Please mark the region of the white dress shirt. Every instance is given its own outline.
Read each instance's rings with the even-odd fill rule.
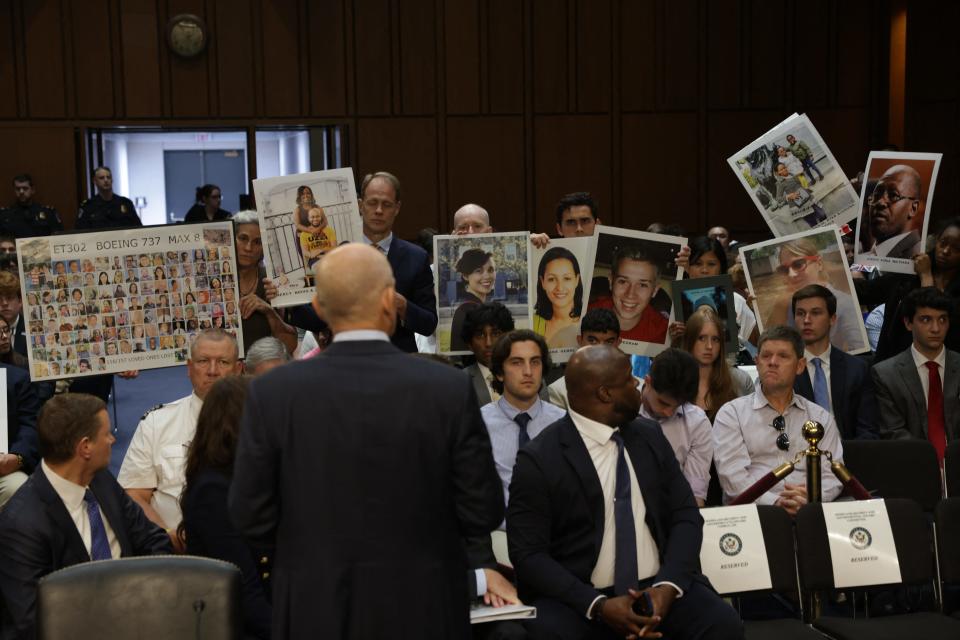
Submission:
[[[392,230],[388,235],[388,236],[376,243],[372,242],[365,234],[361,234],[362,241],[369,246],[373,246],[381,251],[384,255],[388,254],[393,238]]]
[[[923,390],[925,404],[927,404],[929,399],[929,370],[925,364],[930,360],[916,349],[912,344],[910,348],[914,360]],[[941,381],[941,389],[943,389],[943,385],[946,357],[946,350],[942,345],[939,354],[932,361],[938,365],[938,369]]]
[[[53,488],[64,504],[68,513],[76,526],[88,554],[92,554],[92,537],[90,521],[84,497],[87,488],[61,477],[47,465],[45,461],[41,461],[41,469]],[[113,559],[121,557],[121,548],[114,531],[100,506],[100,513]]]
[[[649,413],[645,406],[641,405],[640,415],[659,423],[666,438],[670,443],[684,476],[690,485],[695,497],[702,500],[706,500],[710,477],[710,468],[713,457],[713,442],[711,432],[711,423],[702,409],[689,402],[681,405],[671,417],[667,418]]]
[[[806,369],[812,390],[815,382],[816,368],[813,362],[813,358],[819,358],[821,361],[821,368],[825,374],[830,413],[833,414],[833,406],[830,363],[831,347],[829,343],[827,348],[821,355],[816,355],[805,349],[804,354],[806,361]]]
[[[333,342],[366,341],[376,340],[388,342],[391,341],[385,332],[376,330],[350,330],[338,333],[333,336]]]
[[[591,582],[598,589],[610,588],[614,583],[616,535],[614,504],[618,456],[618,446],[611,438],[614,431],[610,426],[591,420],[571,410],[569,414],[585,444],[598,475],[604,499],[604,516],[602,542],[596,564],[591,575]],[[637,575],[642,580],[655,575],[660,568],[658,549],[645,520],[645,505],[629,454],[624,447],[630,477],[631,505],[635,523],[637,554]]]
[[[785,431],[790,441],[789,451],[784,452],[777,448],[776,441],[779,433],[772,425],[774,419],[781,414],[770,405],[763,392],[760,384],[753,394],[732,400],[721,407],[715,418],[712,433],[714,441],[714,459],[726,502],[740,494],[781,463],[793,460],[798,452],[805,450],[808,445],[801,435],[804,421],[811,420],[821,423],[825,429],[819,448],[832,454],[834,460],[842,461],[842,447],[835,421],[830,413],[815,403],[795,394],[783,414],[785,421]],[[806,460],[802,456],[793,473],[757,499],[756,504],[774,505],[784,488],[784,483],[806,485]],[[842,485],[833,473],[829,463],[824,459],[821,471],[822,501],[827,502],[834,500],[841,493]]]

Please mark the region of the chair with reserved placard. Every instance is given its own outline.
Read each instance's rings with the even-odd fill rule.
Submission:
[[[849,584],[843,589],[862,593],[867,601],[875,593],[889,592],[892,587],[936,587],[932,533],[928,518],[919,504],[907,499],[884,499],[899,567],[900,582]],[[926,608],[931,610],[862,618],[829,616],[819,616],[812,620],[813,627],[838,640],[890,640],[914,637],[930,640],[955,640],[960,637],[960,622],[935,611],[937,603],[929,603]],[[837,588],[823,504],[808,504],[801,508],[796,519],[796,531],[800,582],[804,591],[832,595]],[[873,541],[868,530],[860,544],[870,545]],[[910,608],[915,609],[924,608],[919,604],[914,602]],[[850,504],[867,505],[867,501]],[[855,543],[851,529],[851,544]]]
[[[742,592],[719,592],[722,596],[732,598],[739,609],[740,599],[751,596],[775,594],[798,602],[799,585],[796,564],[793,528],[792,520],[782,508],[764,505],[756,505],[770,572],[771,586],[769,590]],[[767,620],[744,620],[745,636],[748,640],[775,638],[779,640],[823,640],[823,635],[802,622],[800,618],[779,618]]]

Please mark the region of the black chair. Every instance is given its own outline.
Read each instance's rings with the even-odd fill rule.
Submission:
[[[944,611],[960,618],[960,497],[953,497],[941,501],[937,506],[935,513],[937,552],[940,580],[943,586]]]
[[[945,453],[944,471],[946,487],[946,495],[953,497],[960,497],[960,440],[955,440],[948,444]]]
[[[159,640],[172,638],[214,640],[240,640],[242,629],[240,606],[241,573],[234,565],[217,560],[187,556],[148,556],[82,563],[54,572],[41,579],[38,586],[37,619],[38,640],[50,640],[75,637],[98,638],[137,638],[141,640]]]
[[[768,591],[759,591],[744,593],[721,593],[720,595],[733,598],[738,605],[740,597],[768,594],[779,594],[795,600],[800,592],[796,565],[793,526],[791,519],[783,508],[765,505],[757,505],[758,513],[769,565],[772,588]],[[823,636],[797,618],[784,618],[768,620],[744,620],[745,636],[748,640],[762,640],[773,638],[780,640],[822,640]]]
[[[873,496],[883,498],[906,498],[919,503],[925,512],[932,512],[942,495],[940,468],[933,445],[928,441],[916,439],[900,439],[896,440],[843,440],[843,456],[845,465]]]
[[[955,640],[960,637],[960,622],[936,612],[918,612],[867,618],[820,616],[812,621],[813,627],[838,640],[890,640],[914,637],[926,640]],[[901,585],[920,586],[935,586],[934,562],[931,531],[927,516],[917,503],[903,499],[885,499],[900,567]],[[822,505],[809,504],[801,508],[796,519],[796,531],[801,586],[804,590],[832,593],[835,587],[831,557]],[[874,585],[858,588],[865,594],[889,589],[891,585]]]

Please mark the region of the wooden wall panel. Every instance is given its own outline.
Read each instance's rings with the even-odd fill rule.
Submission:
[[[612,62],[611,13],[611,0],[581,0],[577,2],[576,63],[576,73],[575,104],[577,112],[605,112],[610,110]]]
[[[534,111],[538,113],[562,113],[568,111],[568,98],[569,84],[571,80],[568,65],[568,52],[571,45],[571,35],[568,29],[568,3],[564,0],[537,0],[531,4],[533,27],[532,45],[533,51],[533,75],[532,82]]]
[[[448,114],[476,113],[480,112],[480,38],[479,5],[478,0],[451,0],[444,3],[444,61],[446,109]]]
[[[825,107],[829,102],[834,72],[830,65],[831,42],[830,33],[832,12],[829,0],[810,0],[800,5],[793,5],[790,22],[795,25],[790,34],[778,37],[775,32],[766,32],[762,34],[769,39],[770,47],[783,57],[783,47],[792,46],[795,54],[792,58],[793,76],[793,94],[798,108],[807,109]],[[788,45],[788,38],[793,41]]]
[[[423,115],[435,113],[437,101],[436,88],[436,25],[433,2],[424,1],[399,3],[400,63],[399,84],[401,113],[405,115]]]
[[[389,0],[353,0],[354,18],[352,27],[357,35],[354,46],[356,63],[355,72],[357,114],[361,116],[370,115],[389,115],[392,111],[392,84],[391,79],[393,71],[392,48],[392,38],[396,37],[392,28]]]
[[[657,45],[656,9],[654,0],[627,0],[621,2],[620,37],[620,74],[621,110],[626,111],[651,111],[655,109],[658,72],[657,63]]]
[[[398,176],[402,186],[402,207],[394,231],[402,237],[413,237],[420,228],[440,226],[441,215],[437,181],[437,137],[436,124],[434,118],[402,118],[390,119],[364,118],[357,121],[357,157],[354,166],[358,184],[363,175],[384,169]]]
[[[161,30],[154,0],[125,0],[120,6],[121,41],[120,46],[121,56],[123,101],[126,117],[133,118],[157,117],[163,114],[163,102],[161,97],[160,58],[160,44],[159,39]]]
[[[869,116],[866,110],[854,109],[827,109],[825,110],[810,110],[808,114],[821,136],[830,148],[834,156],[847,177],[853,177],[865,168],[870,146]]]
[[[13,199],[9,181],[15,174],[28,173],[33,177],[37,192],[36,201],[54,206],[68,225],[74,219],[80,201],[74,165],[75,149],[73,127],[44,125],[31,127],[0,127],[0,147],[5,151],[0,156],[0,179],[4,184],[4,191],[0,192],[0,202],[6,203]]]
[[[589,191],[598,199],[601,209],[601,218],[609,222],[610,217],[604,214],[612,209],[612,182],[609,170],[611,154],[610,117],[587,115],[580,116],[538,116],[534,121],[534,146],[536,214],[531,229],[544,232],[555,229],[555,204],[563,194],[575,191]]]
[[[254,115],[256,109],[255,86],[252,80],[254,69],[252,9],[251,0],[216,0],[215,9],[217,18],[213,35],[216,56],[217,86],[220,115],[226,117],[249,117]]]
[[[745,39],[745,54],[748,60],[749,80],[747,102],[745,106],[753,108],[781,108],[786,102],[786,88],[788,84],[788,73],[792,74],[790,61],[794,56],[802,56],[803,49],[795,49],[798,43],[794,43],[794,32],[787,18],[787,0],[749,0],[750,9],[748,15],[751,27]]]
[[[699,3],[689,2],[664,2],[659,6],[662,15],[658,37],[658,43],[660,51],[657,68],[660,94],[657,103],[657,108],[662,110],[697,109],[700,67],[699,56],[702,38],[699,29]]]
[[[441,212],[440,229],[443,234],[451,229],[453,212],[464,204],[471,202],[479,204],[489,211],[493,226],[500,231],[525,230],[524,193],[523,122],[521,117],[503,117],[475,118],[463,117],[447,119],[447,161],[448,203],[446,211]]]
[[[633,114],[624,116],[622,128],[622,183],[620,199],[621,217],[619,224],[632,228],[644,229],[653,222],[680,224],[685,230],[694,231],[702,228],[698,205],[699,177],[697,161],[700,145],[697,133],[697,114],[674,113],[670,114]]]
[[[194,118],[209,117],[213,114],[210,107],[211,80],[206,54],[190,59],[183,59],[173,54],[164,41],[162,47],[169,66],[171,113],[173,117]],[[191,13],[197,15],[207,21],[209,17],[195,0],[168,0],[166,15],[161,14],[162,28],[165,37],[167,21],[174,16],[184,13]]]
[[[72,68],[68,70],[75,79],[75,113],[80,118],[116,117],[113,106],[113,87],[116,81],[113,76],[112,45],[110,29],[110,11],[109,0],[87,0],[81,4],[74,4],[71,8],[68,24],[74,44],[73,53],[70,57]]]
[[[875,4],[867,0],[851,0],[836,5],[837,19],[836,37],[832,46],[843,49],[843,55],[837,57],[838,66],[835,71],[837,78],[837,102],[840,106],[865,105],[876,99],[871,90],[876,80],[879,62],[871,53],[873,43],[878,40],[876,25],[878,16],[875,9]]]
[[[708,26],[705,45],[707,49],[706,63],[707,83],[707,108],[735,108],[740,105],[742,90],[743,49],[741,37],[742,14],[740,0],[715,0],[706,4]]]
[[[523,4],[514,0],[486,0],[489,12],[487,22],[487,57],[486,74],[488,89],[489,112],[496,114],[514,114],[522,112],[525,87],[524,68]]]
[[[66,58],[64,54],[62,29],[63,17],[59,3],[49,1],[43,2],[22,2],[22,25],[20,29],[23,35],[21,45],[24,48],[28,114],[31,118],[61,118],[67,116],[66,103]]]
[[[307,49],[309,53],[311,110],[309,115],[321,116],[326,115],[341,116],[347,114],[347,77],[346,44],[345,34],[347,30],[346,17],[342,0],[334,0],[317,3],[310,2],[305,5],[309,16],[309,36],[307,40]]]
[[[6,96],[4,100],[0,101],[0,118],[11,118],[16,117],[20,93],[17,86],[16,63],[16,48],[17,42],[15,38],[13,7],[12,3],[5,3],[0,6],[0,95]]]
[[[297,0],[260,0],[261,38],[263,50],[264,108],[266,113],[280,117],[301,115],[301,97],[306,89],[304,83],[306,75],[301,74],[300,64],[308,59],[299,55],[301,48],[300,38],[301,32]]]

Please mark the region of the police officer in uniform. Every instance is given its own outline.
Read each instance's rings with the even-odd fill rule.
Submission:
[[[0,213],[0,233],[18,238],[22,238],[52,235],[55,232],[63,230],[63,224],[56,210],[51,206],[38,204],[33,201],[35,190],[31,176],[26,173],[13,177],[13,184],[16,200],[11,207],[4,209]]]
[[[93,175],[98,194],[81,204],[76,223],[76,229],[118,228],[139,227],[142,223],[132,202],[127,198],[114,193],[112,187],[112,173],[109,168],[100,166],[95,169]]]

